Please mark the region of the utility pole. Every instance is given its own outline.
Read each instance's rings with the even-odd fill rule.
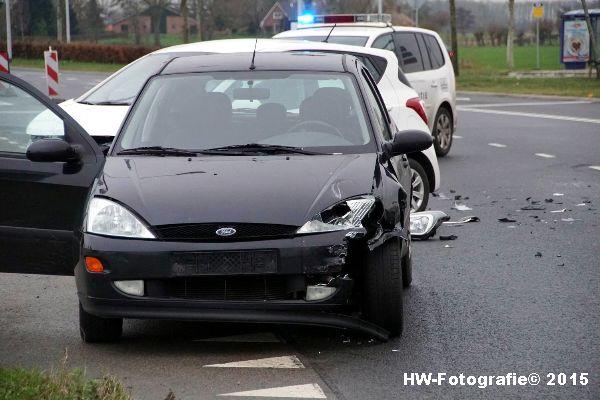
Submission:
[[[514,67],[514,58],[513,54],[514,36],[514,0],[508,0],[509,19],[508,22],[507,45],[507,62],[508,68],[512,70]]]
[[[596,71],[597,79],[600,79],[600,70],[598,64],[598,56],[596,53],[597,48],[596,45],[596,38],[592,26],[587,5],[586,0],[581,0],[588,29],[590,38],[590,62],[591,66],[596,66]]]
[[[454,58],[452,59],[455,76],[459,76],[459,54],[457,40],[456,15],[456,9],[455,0],[449,0],[450,6],[450,15],[451,37],[451,42],[452,50],[454,54]]]
[[[11,26],[10,5],[10,0],[5,0],[5,7],[7,38],[7,51],[9,59],[9,62],[12,61],[12,37]]]
[[[62,43],[63,37],[62,9],[61,5],[62,6],[64,0],[57,0],[56,4],[57,10],[56,8],[57,16],[57,41]]]
[[[66,39],[67,43],[71,43],[70,25],[69,0],[65,0],[65,7],[66,35]]]
[[[380,16],[383,12],[383,0],[378,0],[378,14],[380,14]]]

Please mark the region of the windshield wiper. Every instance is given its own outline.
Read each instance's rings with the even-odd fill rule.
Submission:
[[[208,149],[203,151],[213,151],[226,152],[231,151],[256,153],[279,154],[286,154],[292,153],[310,155],[314,155],[331,154],[305,150],[303,148],[291,146],[251,143],[248,144],[227,146]]]
[[[140,147],[122,150],[117,153],[117,155],[150,155],[165,156],[169,155],[176,156],[185,156],[189,157],[196,156],[198,152],[182,149],[168,147],[156,146],[147,146],[143,147]]]
[[[101,101],[98,102],[82,101],[77,102],[81,104],[96,105],[123,105],[130,106],[132,102],[135,97],[136,96],[131,96],[129,97],[120,99]]]

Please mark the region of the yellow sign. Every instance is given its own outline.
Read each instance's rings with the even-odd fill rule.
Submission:
[[[533,6],[532,13],[532,17],[535,19],[539,19],[543,18],[544,14],[544,8],[542,3],[534,3]]]

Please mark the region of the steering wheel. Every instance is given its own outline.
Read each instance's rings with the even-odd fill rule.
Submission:
[[[307,121],[303,121],[297,124],[290,128],[287,132],[291,132],[302,131],[308,127],[313,126],[317,127],[317,131],[324,131],[318,128],[324,128],[326,132],[334,134],[340,137],[345,139],[345,138],[341,131],[332,125],[322,121],[312,120]]]

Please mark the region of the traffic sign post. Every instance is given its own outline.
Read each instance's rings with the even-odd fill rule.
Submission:
[[[58,96],[59,73],[58,64],[58,58],[57,51],[52,50],[50,46],[48,51],[44,51],[45,68],[46,72],[46,77],[48,92],[48,97],[54,97]]]
[[[11,26],[10,5],[10,0],[5,0],[4,4],[5,4],[6,25],[7,49],[7,50],[9,61],[12,60],[12,43]]]
[[[540,19],[542,19],[544,14],[544,10],[543,3],[539,2],[533,3],[532,13],[532,17],[536,22],[536,68],[540,70],[539,42],[539,23]]]

